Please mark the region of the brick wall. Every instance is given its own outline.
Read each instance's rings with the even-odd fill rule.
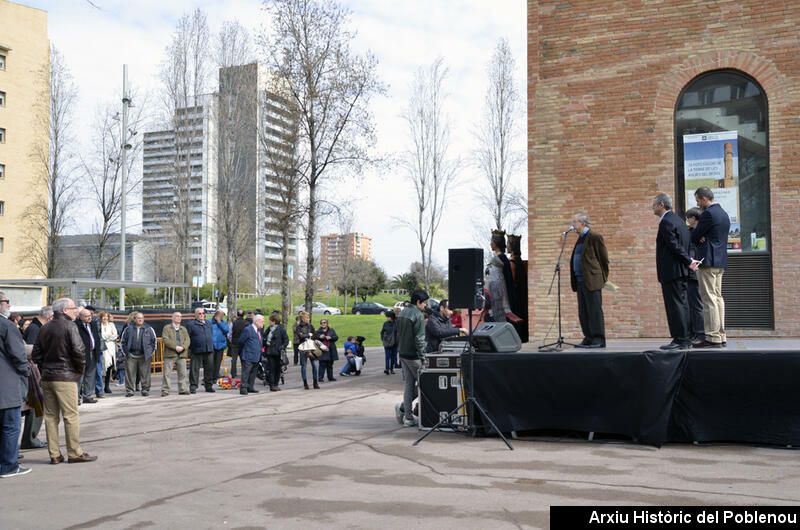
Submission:
[[[757,80],[766,92],[769,108],[771,224],[776,328],[774,332],[731,331],[730,336],[759,335],[800,336],[800,320],[795,313],[800,301],[799,241],[796,221],[800,206],[800,58],[800,2],[795,0],[729,1],[628,0],[609,2],[586,0],[528,1],[529,297],[532,340],[541,340],[555,319],[555,295],[545,296],[559,248],[557,235],[568,227],[573,212],[589,212],[594,230],[604,235],[611,259],[610,280],[622,288],[616,293],[603,292],[608,337],[667,337],[668,330],[655,269],[655,239],[658,222],[648,205],[659,190],[674,196],[674,108],[681,90],[698,74],[725,67],[740,70]],[[568,260],[562,282],[565,337],[580,337],[575,296],[570,290]],[[565,252],[567,261],[576,237],[570,235]],[[558,333],[554,325],[549,337]]]

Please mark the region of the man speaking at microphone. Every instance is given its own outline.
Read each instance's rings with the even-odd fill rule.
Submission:
[[[570,276],[572,290],[577,293],[579,319],[584,337],[578,348],[606,348],[604,320],[602,305],[602,290],[607,280],[609,271],[609,263],[607,250],[602,236],[590,229],[591,222],[588,215],[584,213],[574,214],[571,227],[564,234],[565,238],[570,231],[575,231],[578,235],[578,239],[574,247],[570,262]]]

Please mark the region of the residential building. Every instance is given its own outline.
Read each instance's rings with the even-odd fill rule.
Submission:
[[[348,257],[353,257],[363,259],[369,261],[373,261],[373,245],[372,238],[360,233],[350,233],[346,234],[329,234],[320,236],[320,265],[322,278],[327,279],[336,274],[339,269]]]
[[[252,234],[253,247],[242,261],[253,264],[252,268],[245,268],[245,272],[253,275],[251,280],[257,291],[268,293],[280,290],[282,267],[282,243],[279,222],[275,222],[275,212],[280,210],[283,191],[273,175],[274,169],[284,161],[290,161],[294,147],[287,142],[287,135],[291,125],[286,100],[277,93],[271,74],[257,63],[219,69],[220,132],[219,159],[220,190],[228,183],[246,188],[238,192],[242,207],[250,214],[246,227]],[[297,263],[297,223],[293,223],[287,251],[290,263]],[[221,229],[220,237],[233,237],[232,233],[223,235]]]
[[[217,209],[216,191],[217,187],[217,95],[200,95],[195,106],[177,109],[175,121],[176,128],[145,133],[143,146],[142,233],[153,243],[155,250],[163,259],[156,259],[156,278],[163,281],[167,273],[164,269],[172,269],[172,279],[189,282],[198,276],[202,283],[216,280],[216,261],[217,235],[214,225]],[[184,240],[188,248],[188,276],[182,277],[183,268],[175,270],[175,263],[183,264],[185,260],[176,248]]]
[[[695,205],[693,191],[707,185],[731,218],[727,262],[722,282],[727,337],[800,336],[800,320],[796,315],[800,293],[789,286],[800,284],[795,226],[800,188],[800,153],[796,146],[800,133],[800,43],[797,36],[800,17],[797,0],[743,1],[708,0],[700,4],[675,0],[622,0],[599,7],[593,2],[527,1],[529,259],[529,330],[535,341],[545,338],[551,324],[555,301],[547,295],[559,247],[559,234],[568,228],[573,213],[588,212],[592,229],[603,235],[610,259],[610,279],[620,290],[602,295],[607,337],[667,337],[668,328],[656,274],[655,246],[658,223],[649,206],[658,191],[672,195],[678,216]],[[568,338],[581,337],[576,300],[570,291],[568,267],[562,276],[564,335]],[[568,260],[577,236],[570,234],[564,259]]]
[[[48,182],[47,162],[49,97],[49,43],[47,35],[47,12],[4,0],[0,0],[0,279],[23,279],[42,274],[39,269],[25,261],[26,249],[31,237],[39,238],[38,246],[46,247],[46,235],[33,232],[25,218],[25,213],[33,204],[47,199]],[[44,160],[34,155],[38,152],[44,153]]]
[[[219,69],[219,92],[201,97],[197,106],[179,109],[175,128],[145,133],[143,151],[143,233],[153,242],[156,254],[175,257],[176,234],[186,233],[176,222],[183,218],[181,205],[186,203],[184,193],[190,189],[189,218],[190,276],[200,276],[202,284],[225,279],[225,246],[233,237],[244,237],[246,250],[237,267],[240,278],[260,292],[273,292],[279,289],[282,263],[280,234],[273,219],[269,205],[279,203],[281,189],[270,175],[270,168],[265,156],[265,149],[271,149],[289,157],[293,148],[284,141],[289,119],[285,101],[270,91],[270,78],[264,69],[254,64]],[[156,280],[165,280],[171,273],[169,259],[156,258]],[[233,207],[245,213],[245,218],[237,218],[232,228],[224,222]],[[294,264],[297,254],[297,237],[294,229],[288,247],[289,258]],[[225,197],[234,199],[232,208],[226,207]],[[188,166],[191,176],[184,184],[183,177]]]

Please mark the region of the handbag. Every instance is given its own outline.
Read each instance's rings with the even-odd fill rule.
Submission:
[[[281,360],[281,365],[284,366],[288,366],[289,362],[288,356],[286,350],[282,348],[280,356]]]
[[[312,339],[308,338],[302,342],[299,346],[299,350],[305,354],[307,358],[312,359],[318,359],[322,354],[322,350],[318,348],[316,342]]]
[[[363,360],[361,357],[357,356],[354,359],[355,367],[356,371],[361,371],[363,364]]]

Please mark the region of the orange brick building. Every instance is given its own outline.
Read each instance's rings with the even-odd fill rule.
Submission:
[[[766,2],[758,0],[624,0],[612,2],[528,0],[528,134],[530,331],[536,342],[546,335],[555,317],[555,295],[546,295],[559,247],[559,233],[568,228],[572,214],[583,210],[591,215],[593,229],[604,235],[610,257],[610,280],[621,287],[616,293],[603,292],[608,337],[667,337],[669,333],[655,269],[655,240],[658,220],[649,207],[656,192],[666,192],[675,198],[675,212],[683,214],[696,183],[713,182],[724,188],[723,180],[703,181],[687,166],[690,138],[721,132],[732,135],[737,148],[734,170],[731,207],[727,209],[735,221],[739,247],[731,249],[723,286],[729,336],[799,336],[800,237],[796,234],[800,200],[800,46],[800,2],[789,0]],[[569,287],[569,256],[576,239],[571,233],[565,252],[562,298],[566,337],[580,337],[576,299]]]

